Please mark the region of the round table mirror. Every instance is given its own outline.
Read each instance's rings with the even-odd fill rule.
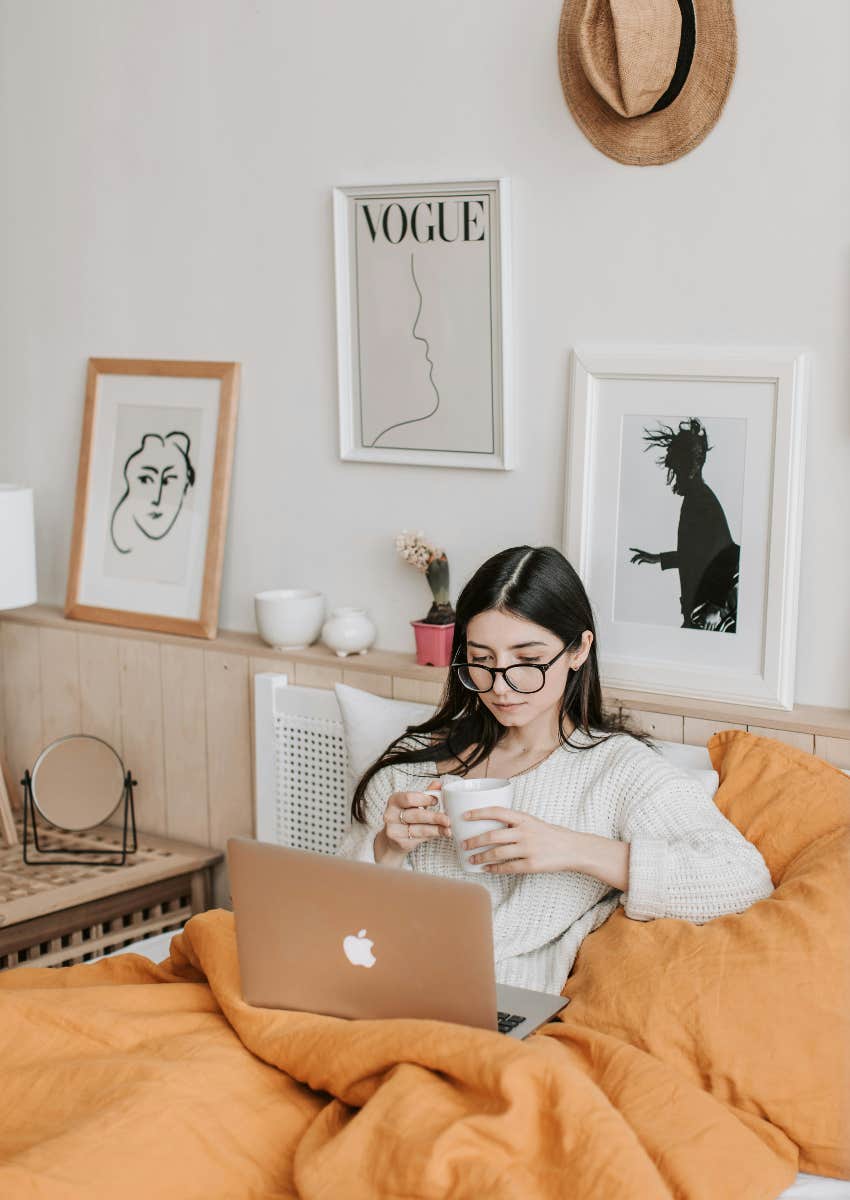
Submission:
[[[106,821],[115,811],[124,798],[125,770],[121,759],[110,745],[96,736],[79,734],[66,736],[52,743],[41,752],[32,771],[31,784],[34,805],[42,817],[55,828],[67,832],[76,832],[89,829]]]

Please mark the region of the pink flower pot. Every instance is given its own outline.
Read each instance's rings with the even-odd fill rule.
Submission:
[[[422,621],[411,621],[415,632],[417,664],[443,667],[450,665],[454,630],[454,623],[443,625],[430,624]]]

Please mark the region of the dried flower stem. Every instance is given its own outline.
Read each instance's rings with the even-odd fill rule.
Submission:
[[[405,561],[426,575],[433,597],[433,603],[424,621],[431,624],[451,624],[456,616],[450,602],[449,585],[449,564],[445,551],[425,538],[421,531],[414,534],[404,531],[395,538],[396,549]]]

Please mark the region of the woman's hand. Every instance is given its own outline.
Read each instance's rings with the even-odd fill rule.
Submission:
[[[579,857],[579,849],[583,835],[567,828],[551,824],[524,812],[498,807],[473,810],[462,815],[468,820],[496,820],[505,822],[505,828],[483,833],[468,839],[462,843],[463,849],[477,849],[478,853],[470,856],[470,863],[483,863],[488,873],[512,874],[552,872],[574,869]]]
[[[465,820],[497,820],[505,823],[505,828],[477,835],[462,842],[463,849],[478,849],[469,861],[483,863],[485,873],[508,874],[571,871],[587,874],[622,891],[628,889],[630,849],[629,844],[600,835],[580,832],[551,824],[524,812],[498,807],[494,807],[463,813]]]
[[[401,860],[424,840],[451,836],[450,823],[447,815],[436,808],[437,802],[435,797],[419,792],[397,792],[390,795],[384,814],[384,826],[375,839],[375,859],[379,862],[388,856],[394,860]],[[439,789],[441,785],[438,779],[428,784],[428,789]]]

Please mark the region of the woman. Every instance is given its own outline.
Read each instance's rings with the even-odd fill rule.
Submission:
[[[577,573],[556,549],[522,547],[505,550],[482,564],[458,598],[452,670],[436,716],[398,738],[360,780],[352,802],[352,824],[337,852],[345,857],[462,879],[446,816],[424,792],[447,773],[514,779],[514,807],[477,810],[473,818],[503,820],[504,827],[464,842],[488,868],[476,877],[492,894],[496,978],[503,983],[560,992],[582,941],[622,903],[630,918],[677,917],[700,923],[727,913],[739,912],[772,893],[772,880],[760,854],[720,812],[701,785],[671,766],[618,718],[603,712],[591,605]]]

